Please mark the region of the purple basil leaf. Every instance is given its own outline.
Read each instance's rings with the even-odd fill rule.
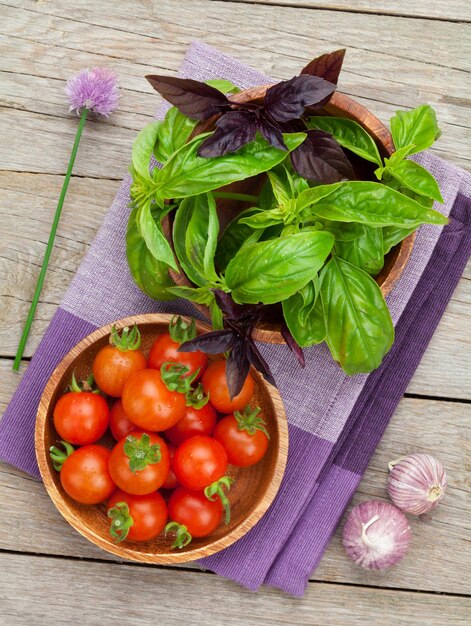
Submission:
[[[179,352],[188,352],[201,351],[208,354],[218,354],[229,350],[233,345],[236,340],[236,337],[232,330],[219,330],[215,331],[211,331],[198,336],[195,338],[180,345],[178,349]]]
[[[337,84],[346,50],[344,48],[331,53],[324,54],[314,59],[302,69],[301,73],[316,76],[322,78],[332,83]]]
[[[296,357],[302,367],[305,367],[305,359],[304,354],[302,349],[296,342],[294,338],[284,322],[281,327],[281,333],[287,344],[290,349]]]
[[[325,184],[335,183],[345,178],[350,179],[354,177],[353,169],[351,165],[340,146],[330,133],[318,130],[311,130],[307,132],[307,137],[303,143],[291,153],[291,160],[294,170],[304,178]]]
[[[229,393],[231,399],[238,395],[241,391],[250,369],[250,364],[246,350],[246,341],[240,340],[234,344],[226,363],[226,377]]]
[[[260,116],[257,122],[257,128],[265,139],[274,147],[287,152],[287,148],[284,142],[282,132],[280,128],[274,121],[270,120],[268,115],[265,114]]]
[[[230,103],[225,95],[220,92],[216,89],[204,83],[190,79],[186,79],[157,75],[147,75],[146,78],[155,90],[161,94],[167,101],[178,108],[180,112],[192,119],[199,120],[204,120],[230,107]]]
[[[264,100],[264,107],[266,112],[275,120],[281,122],[286,122],[298,118],[303,114],[306,107],[314,105],[323,105],[328,101],[335,90],[335,85],[318,77],[304,74],[285,81],[281,82],[269,88],[266,93]]]
[[[222,156],[227,153],[236,151],[244,145],[254,140],[256,133],[256,128],[254,114],[249,111],[232,111],[226,113],[216,122],[216,131],[202,143],[198,151],[198,155],[207,158],[211,157]]]
[[[246,309],[246,305],[240,305],[235,303],[230,294],[227,293],[221,290],[217,290],[213,290],[216,302],[219,307],[225,314],[227,316],[233,319],[237,319],[243,315]]]
[[[251,338],[247,342],[247,355],[250,362],[257,371],[259,371],[262,375],[268,382],[274,386],[276,385],[274,378],[267,363],[259,351],[255,343]]]

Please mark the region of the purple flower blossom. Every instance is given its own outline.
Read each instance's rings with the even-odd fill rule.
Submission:
[[[118,78],[115,72],[106,68],[96,67],[91,69],[83,70],[79,72],[68,80],[65,89],[70,105],[69,111],[75,110],[79,115],[83,107],[89,110],[108,117],[118,105]]]

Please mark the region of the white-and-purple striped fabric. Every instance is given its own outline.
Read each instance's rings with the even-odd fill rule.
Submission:
[[[373,374],[348,377],[334,364],[324,344],[306,350],[306,368],[300,370],[286,346],[260,344],[260,349],[269,363],[286,406],[290,437],[288,465],[278,496],[266,515],[245,537],[229,548],[203,561],[201,565],[255,590],[264,583],[301,595],[361,477],[373,452],[407,385],[443,312],[470,253],[470,215],[471,177],[461,170],[426,152],[416,159],[434,174],[439,182],[445,203],[434,207],[452,217],[447,228],[425,225],[419,231],[412,255],[388,302],[396,328],[396,342],[382,366]],[[0,458],[38,477],[33,437],[35,413],[41,393],[55,366],[78,341],[98,327],[131,314],[154,312],[177,312],[196,315],[188,302],[157,303],[143,295],[133,283],[126,265],[124,237],[128,215],[130,177],[126,176],[98,233],[68,290],[23,378],[21,383],[0,424]],[[226,78],[243,88],[269,82],[268,78],[205,44],[195,42],[190,45],[180,72],[181,76],[197,79]],[[162,116],[167,107],[163,104],[157,117]]]

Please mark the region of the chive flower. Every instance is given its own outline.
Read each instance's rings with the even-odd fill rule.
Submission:
[[[18,370],[32,323],[43,285],[61,213],[82,133],[89,111],[108,117],[116,108],[118,104],[118,77],[111,69],[96,67],[90,69],[82,70],[68,80],[65,89],[70,105],[69,111],[76,111],[80,119],[66,174],[52,224],[46,250],[30,308],[17,351],[13,366],[13,370]]]

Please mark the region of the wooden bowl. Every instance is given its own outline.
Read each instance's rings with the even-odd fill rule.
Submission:
[[[394,145],[389,131],[384,124],[363,106],[348,96],[336,91],[321,111],[316,111],[317,114],[346,117],[359,123],[374,139],[382,157],[388,157],[394,150]],[[388,295],[400,277],[411,254],[416,236],[414,232],[397,245],[386,255],[384,265],[381,271],[375,278],[384,296]],[[285,343],[280,331],[282,315],[280,306],[275,305],[267,309],[268,315],[254,328],[253,337],[262,342],[279,344]],[[248,203],[224,199],[217,199],[218,215],[222,231],[227,224],[243,210],[250,206]],[[236,182],[223,188],[224,191],[254,194],[258,194],[264,179],[263,175]],[[261,101],[270,85],[263,85],[244,90],[230,97],[233,102]],[[375,165],[352,156],[353,167],[360,179],[367,180],[375,180],[373,172]],[[199,123],[193,132],[192,137],[215,129],[216,116],[209,120]],[[178,286],[193,286],[180,267],[180,272],[170,270],[170,275]],[[171,244],[171,216],[167,216],[162,223],[164,233]],[[209,310],[205,305],[195,304],[193,305],[207,317],[210,318]]]
[[[80,504],[71,499],[62,488],[58,472],[54,470],[49,455],[50,446],[59,443],[59,438],[53,426],[53,410],[57,400],[65,392],[74,371],[78,379],[85,379],[90,373],[93,360],[97,352],[108,343],[112,324],[95,331],[75,346],[64,358],[53,373],[41,397],[37,414],[35,436],[35,445],[38,464],[45,487],[60,513],[78,532],[103,549],[122,558],[149,563],[172,564],[206,557],[227,547],[239,539],[257,523],[273,501],[282,480],[288,452],[288,432],[285,411],[279,392],[262,378],[258,372],[251,371],[255,382],[255,394],[252,402],[261,407],[270,437],[268,451],[260,462],[252,467],[240,468],[229,466],[228,474],[236,479],[229,493],[231,508],[231,523],[227,526],[221,525],[210,537],[195,539],[185,548],[176,551],[171,549],[172,538],[161,536],[151,541],[141,543],[128,541],[116,544],[109,534],[109,522],[104,504],[93,506]],[[118,328],[138,324],[142,337],[142,349],[147,353],[153,341],[158,334],[166,332],[172,315],[146,314],[126,318],[116,322]],[[197,321],[198,333],[209,331],[209,326]],[[110,435],[109,442],[111,448],[112,440]]]

